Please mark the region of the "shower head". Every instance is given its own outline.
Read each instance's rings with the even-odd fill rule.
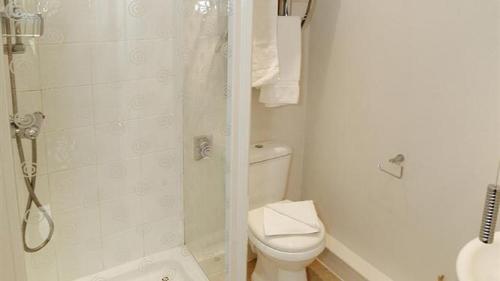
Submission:
[[[481,227],[480,231],[479,236],[480,241],[486,244],[492,244],[494,241],[495,230],[498,213],[500,202],[499,194],[500,192],[500,186],[496,185],[488,185],[487,191],[482,219]]]

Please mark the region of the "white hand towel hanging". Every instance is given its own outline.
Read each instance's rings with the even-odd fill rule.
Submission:
[[[277,76],[279,72],[278,47],[277,36],[277,21],[278,5],[277,0],[254,0],[253,40],[252,71],[252,87],[258,88],[273,81]]]
[[[283,235],[296,235],[316,233],[320,231],[320,223],[314,206],[313,201],[303,201],[301,202],[280,202],[266,205],[264,209],[264,232],[266,236]]]
[[[278,17],[278,53],[280,66],[279,67],[279,75],[273,83],[262,86],[259,101],[267,107],[275,107],[290,104],[297,104],[299,100],[300,88],[299,84],[301,71],[301,55],[302,51],[301,40],[301,18],[293,16]]]

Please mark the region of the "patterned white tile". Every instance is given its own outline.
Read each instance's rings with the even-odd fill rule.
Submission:
[[[18,105],[19,113],[24,114],[26,114],[38,111],[42,111],[42,98],[41,91],[39,90],[33,90],[31,91],[18,91],[17,95],[18,101]]]
[[[125,196],[136,191],[140,181],[141,167],[141,162],[139,158],[134,159],[129,159],[107,163],[98,166],[99,192],[100,196],[100,200],[108,200]]]
[[[127,39],[143,39],[172,38],[175,34],[175,22],[176,10],[172,8],[173,4],[173,0],[158,1],[156,0],[143,0],[139,1],[135,0],[126,0],[127,10],[126,17],[126,35]]]
[[[103,252],[104,264],[107,268],[122,264],[128,261],[134,260],[143,256],[144,256],[143,238],[142,227],[137,227],[132,229],[122,232],[103,237]]]
[[[174,48],[171,40],[155,40],[151,41],[134,41],[118,42],[100,43],[93,46],[92,56],[93,72],[93,81],[97,83],[101,83],[141,79],[148,78],[155,78],[164,70],[170,70],[174,69],[173,62],[173,56]]]
[[[116,122],[96,126],[96,131],[98,163],[104,163],[116,161],[120,161],[124,159],[136,158],[142,154],[146,150],[150,150],[152,139],[147,139],[141,135],[141,125],[139,120],[130,120],[132,121]]]
[[[183,244],[182,173],[182,97],[183,69],[176,54],[184,42],[179,37],[182,0],[133,0],[107,1],[85,0],[41,1],[46,23],[45,35],[38,39],[25,39],[27,50],[25,55],[17,57],[13,65],[18,79],[20,112],[43,111],[47,117],[38,144],[39,155],[37,192],[43,202],[49,206],[56,222],[56,232],[49,248],[35,255],[28,255],[28,273],[30,280],[51,281],[73,280],[131,260]],[[34,243],[41,240],[48,228],[33,215],[34,224],[29,226],[28,239]],[[27,194],[18,168],[18,194],[20,206],[24,206]],[[29,156],[30,144],[26,141],[23,147]],[[36,258],[47,254],[47,259]]]
[[[40,79],[40,59],[38,55],[38,49],[34,43],[34,39],[29,39],[31,40],[26,40],[28,44],[25,53],[21,56],[15,56],[12,62],[9,66],[8,70],[16,75],[16,86],[19,91],[35,90],[39,90],[41,85]]]
[[[25,177],[19,176],[16,178],[17,192],[18,196],[17,197],[19,209],[19,221],[23,220],[27,220],[28,223],[27,228],[27,240],[30,245],[38,245],[43,241],[49,232],[49,227],[46,220],[41,211],[32,204],[32,208],[28,210],[25,209],[29,197],[24,178]],[[47,176],[38,176],[36,182],[36,191],[39,198],[42,202],[44,208],[51,214],[53,210],[50,201],[50,195]]]
[[[80,241],[86,241],[97,238],[101,236],[100,211],[98,206],[87,207],[79,208],[69,211],[56,213],[54,216],[55,221],[57,221],[57,227],[55,228],[56,242],[60,247],[69,247]]]
[[[12,151],[14,151],[14,158],[16,167],[15,172],[18,177],[24,177],[25,173],[31,175],[33,171],[36,171],[37,175],[46,175],[48,169],[47,165],[46,146],[46,137],[42,132],[37,139],[37,160],[35,166],[32,162],[32,157],[31,159],[32,151],[32,145],[31,141],[25,140],[22,141],[22,145],[25,156],[25,162],[21,164],[18,152],[17,143],[14,141],[12,145]]]
[[[94,6],[93,4],[94,0],[66,0],[62,1],[53,1],[60,3],[45,15],[45,35],[41,37],[41,44],[59,44],[63,43],[86,42],[91,41],[94,27]]]
[[[78,244],[63,246],[59,246],[57,249],[57,255],[59,275],[59,281],[71,281],[81,277],[101,271],[103,268],[103,264],[102,243],[100,238],[82,241],[78,241]]]
[[[92,116],[93,112],[92,103],[92,95],[90,86],[85,86],[81,87],[71,87],[43,90],[43,102],[44,114],[46,115],[45,124],[46,131],[51,131],[63,129],[68,129],[88,126],[93,124]]]
[[[48,168],[49,172],[81,167],[96,164],[96,155],[94,131],[92,127],[85,127],[83,128],[71,129],[53,132],[46,134],[47,156]]]
[[[126,26],[124,17],[125,13],[125,1],[94,1],[95,11],[95,24],[93,32],[93,39],[98,42],[112,41],[116,41],[124,39]]]
[[[144,224],[144,246],[146,255],[159,252],[165,250],[178,246],[180,246],[183,242],[183,220],[180,218],[174,218],[170,219],[166,219],[151,223]]]
[[[179,149],[182,145],[182,117],[174,113],[173,113],[149,119],[141,120],[141,134],[145,139],[149,140],[150,146],[149,148],[143,150],[143,154],[171,149]]]
[[[70,211],[81,208],[86,209],[92,208],[98,206],[99,198],[97,180],[97,173],[95,165],[82,168],[69,170],[61,172],[51,173],[49,176],[51,201],[53,211],[57,213],[61,213]]]
[[[50,88],[70,86],[87,85],[91,83],[91,53],[89,45],[81,44],[72,44],[70,45],[45,45],[40,47],[40,62],[41,84],[44,89]]]
[[[125,196],[117,199],[101,202],[101,227],[103,235],[109,235],[115,233],[122,232],[140,225],[142,220],[142,215],[140,201],[140,197],[135,194],[129,194]]]
[[[26,265],[28,280],[51,281],[58,280],[58,268],[56,250],[54,245],[49,245],[41,251],[26,256]]]
[[[155,221],[162,219],[176,217],[174,218],[179,218],[182,214],[182,202],[179,200],[180,194],[174,190],[165,189],[161,191],[154,191],[149,193],[145,195],[141,198],[141,207],[143,215],[143,221],[147,223]]]
[[[94,92],[94,103],[96,123],[107,123],[115,121],[121,121],[140,118],[153,117],[175,112],[178,107],[177,96],[174,83],[168,84],[163,83],[157,79],[147,79],[143,80],[129,81],[106,84],[95,85],[93,90]]]
[[[142,177],[143,181],[148,182],[153,188],[156,191],[168,190],[173,194],[180,196],[181,192],[182,152],[178,149],[173,149],[169,150],[163,151],[157,153],[147,154],[142,157]]]

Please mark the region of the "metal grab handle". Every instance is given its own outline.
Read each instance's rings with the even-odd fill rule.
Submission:
[[[395,165],[399,166],[399,174],[396,174],[392,172],[385,169],[382,163],[379,163],[378,166],[379,170],[394,177],[398,179],[402,179],[404,174],[404,166],[402,165],[405,160],[405,156],[402,154],[398,154],[393,158],[389,159],[389,162]]]

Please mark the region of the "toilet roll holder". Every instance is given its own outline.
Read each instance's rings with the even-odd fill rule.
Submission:
[[[405,156],[402,154],[398,154],[393,158],[389,159],[388,162],[398,167],[399,171],[399,173],[395,173],[391,171],[386,169],[382,163],[379,163],[378,166],[379,170],[385,173],[398,179],[402,179],[404,174],[404,168],[403,164],[405,160]]]

